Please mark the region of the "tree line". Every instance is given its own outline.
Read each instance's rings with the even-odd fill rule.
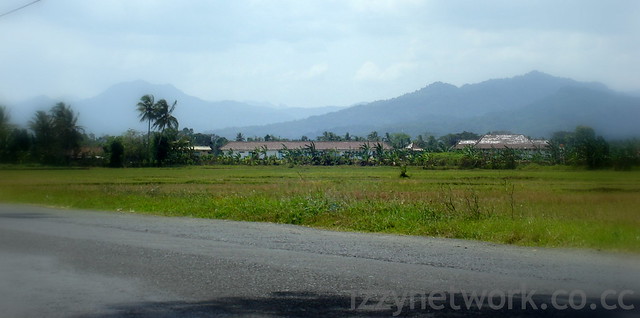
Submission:
[[[553,134],[547,150],[534,152],[507,148],[490,151],[483,151],[470,147],[460,150],[453,148],[459,140],[477,140],[482,136],[472,132],[453,133],[437,137],[431,134],[418,135],[414,138],[404,133],[379,133],[375,130],[365,136],[340,135],[327,131],[313,139],[303,135],[298,141],[362,141],[363,145],[360,150],[348,152],[322,151],[309,147],[301,149],[283,149],[281,156],[266,156],[266,149],[256,149],[246,158],[233,153],[224,153],[219,149],[229,141],[225,138],[212,134],[197,133],[188,128],[179,129],[179,120],[173,114],[178,102],[169,103],[164,98],[156,101],[154,95],[143,95],[135,105],[140,122],[146,124],[146,133],[130,130],[118,136],[104,136],[96,138],[77,124],[78,116],[68,104],[58,102],[48,111],[37,111],[25,129],[11,124],[6,108],[0,106],[0,162],[15,164],[73,165],[127,167],[205,164],[251,164],[324,165],[412,165],[430,169],[449,168],[474,168],[511,169],[523,164],[560,165],[584,166],[593,169],[613,167],[622,170],[640,165],[640,140],[634,139],[608,142],[590,127],[580,126],[573,131],[560,131]],[[290,141],[268,133],[263,137],[247,137],[238,132],[235,141]],[[211,151],[205,155],[197,155],[192,148],[196,146],[210,146]],[[392,146],[393,150],[373,149],[368,144],[376,145],[376,142],[385,142]],[[413,143],[412,150],[406,148]]]
[[[169,104],[164,98],[156,101],[154,95],[148,94],[141,97],[136,106],[140,121],[147,123],[147,133],[144,137],[135,131],[130,130],[122,136],[110,137],[103,149],[108,159],[108,166],[113,167],[136,166],[157,166],[193,164],[197,163],[197,158],[192,148],[194,139],[192,130],[179,131],[179,121],[173,114],[178,101]]]
[[[597,136],[595,130],[586,126],[579,126],[573,131],[561,131],[554,133],[546,149],[530,150],[511,149],[507,147],[500,149],[482,150],[469,146],[457,150],[453,147],[461,140],[478,140],[482,136],[471,132],[465,132],[444,135],[437,138],[432,135],[412,137],[402,133],[385,134],[381,135],[374,131],[364,137],[352,136],[348,133],[343,136],[330,132],[325,132],[315,141],[363,141],[359,150],[340,152],[333,150],[316,150],[313,141],[298,149],[282,149],[278,155],[269,154],[265,147],[258,147],[245,156],[232,151],[207,159],[209,164],[220,164],[273,165],[283,164],[292,165],[381,165],[420,166],[426,169],[446,169],[453,168],[472,169],[476,168],[489,169],[514,169],[522,165],[534,164],[543,165],[563,165],[582,166],[592,169],[608,168],[612,167],[618,170],[626,170],[640,165],[640,140],[636,139],[608,142],[602,136]],[[235,141],[292,141],[268,135],[263,138],[255,137],[245,139],[242,134],[238,134]],[[394,148],[388,151],[375,142],[386,142]],[[505,131],[495,131],[490,134],[511,134]],[[310,141],[304,135],[299,141]],[[414,145],[410,148],[406,148],[410,144]]]
[[[143,134],[131,129],[119,136],[104,136],[97,138],[91,134],[86,134],[84,128],[78,125],[78,115],[72,110],[71,106],[61,102],[51,107],[49,111],[37,111],[25,128],[11,124],[6,107],[0,106],[0,162],[12,164],[36,164],[60,166],[80,165],[85,166],[134,167],[193,164],[198,162],[192,148],[195,141],[202,142],[202,138],[211,141],[211,136],[204,136],[187,129],[180,132],[178,119],[173,115],[177,102],[169,103],[164,99],[156,101],[153,95],[144,95],[136,105],[140,121],[147,124],[147,133]]]
[[[14,126],[10,124],[8,114],[5,107],[0,107],[0,160],[5,163],[13,163],[36,162],[53,165],[68,165],[79,156],[81,144],[84,137],[84,130],[77,125],[77,115],[73,113],[71,107],[61,102],[56,104],[48,111],[37,111],[28,125],[28,129]]]

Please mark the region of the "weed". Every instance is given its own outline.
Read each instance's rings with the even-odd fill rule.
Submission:
[[[515,189],[515,185],[511,183],[506,179],[504,179],[504,186],[508,199],[510,210],[511,219],[513,220],[515,217],[515,201],[514,197]]]
[[[401,166],[400,164],[400,178],[407,178],[411,177],[407,174],[407,166],[406,164],[402,164]]]
[[[442,184],[440,190],[439,196],[444,207],[450,214],[456,214],[457,210],[452,189],[450,184]]]
[[[470,187],[465,193],[464,200],[466,204],[467,210],[470,216],[474,219],[479,220],[482,216],[482,212],[479,201],[479,195],[474,189]]]

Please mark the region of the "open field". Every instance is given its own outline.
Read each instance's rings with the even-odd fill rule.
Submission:
[[[161,215],[288,223],[339,230],[394,233],[471,239],[521,245],[590,248],[620,251],[640,252],[640,171],[627,172],[562,170],[557,168],[533,170],[452,170],[438,171],[409,168],[410,178],[399,178],[399,167],[286,167],[209,166],[181,168],[31,170],[25,169],[0,169],[0,201],[63,207],[157,214]]]

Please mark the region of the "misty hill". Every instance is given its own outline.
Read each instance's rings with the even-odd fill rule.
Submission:
[[[416,91],[393,99],[377,101],[306,119],[277,124],[219,130],[213,132],[232,138],[237,132],[242,132],[247,136],[262,136],[269,134],[290,138],[298,138],[304,135],[312,138],[321,135],[323,131],[364,136],[372,131],[385,132],[404,132],[415,136],[427,132],[439,135],[464,130],[482,133],[498,130],[510,130],[514,132],[543,137],[557,130],[572,130],[579,124],[592,125],[600,133],[614,137],[640,134],[640,127],[628,125],[629,119],[639,119],[640,99],[615,93],[599,83],[586,83],[564,78],[559,78],[536,71],[511,78],[490,80],[476,84],[469,84],[459,87],[449,84],[437,82]]]
[[[640,118],[640,98],[609,91],[595,90],[583,87],[564,87],[553,94],[517,110],[483,115],[457,124],[458,128],[464,127],[475,131],[482,132],[498,130],[522,131],[533,136],[547,136],[554,131],[563,130],[570,130],[579,125],[585,125],[593,127],[597,133],[612,138],[622,138],[640,135],[640,126],[637,122]]]
[[[178,101],[174,115],[179,119],[181,129],[187,127],[199,132],[235,126],[244,126],[288,121],[325,113],[341,109],[340,107],[302,108],[277,108],[234,101],[206,101],[196,97],[188,95],[171,85],[161,85],[151,84],[144,81],[134,81],[114,85],[95,97],[79,100],[62,100],[66,103],[70,104],[75,112],[79,113],[79,124],[88,131],[98,135],[107,134],[118,135],[129,129],[145,130],[147,126],[139,122],[135,105],[144,94],[153,94],[157,100],[163,98],[170,102]],[[42,96],[9,107],[13,123],[24,125],[31,119],[36,110],[47,110],[61,100],[56,100]]]
[[[95,97],[81,100],[63,100],[79,113],[79,124],[93,134],[120,134],[128,129],[145,130],[147,125],[139,122],[135,105],[143,94],[154,94],[156,99],[165,98],[170,102],[178,100],[175,116],[179,119],[181,128],[188,127],[200,132],[213,132],[232,139],[240,131],[246,136],[263,136],[270,134],[288,138],[315,137],[326,131],[363,136],[373,131],[384,132],[403,132],[413,135],[428,133],[439,135],[466,130],[478,133],[500,130],[507,130],[536,137],[546,137],[557,130],[572,130],[578,125],[589,125],[606,137],[640,136],[640,126],[636,123],[640,116],[640,97],[613,92],[600,83],[586,83],[533,71],[521,76],[503,79],[495,79],[459,87],[449,84],[437,82],[416,91],[391,99],[359,104],[348,108],[331,107],[313,108],[280,108],[248,102],[226,101],[210,102],[188,95],[171,85],[155,85],[140,80],[115,85]],[[40,96],[24,102],[8,106],[12,123],[26,125],[36,110],[47,110],[60,100]]]

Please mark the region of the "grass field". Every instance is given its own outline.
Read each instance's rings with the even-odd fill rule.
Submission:
[[[33,169],[0,169],[0,201],[72,208],[107,210],[176,216],[287,223],[339,230],[407,234],[469,239],[521,245],[589,248],[640,253],[640,171],[625,172],[566,170],[551,168],[528,170],[450,170],[438,171],[409,168],[410,178],[399,178],[399,167],[286,167],[208,166],[206,167],[123,169]]]

